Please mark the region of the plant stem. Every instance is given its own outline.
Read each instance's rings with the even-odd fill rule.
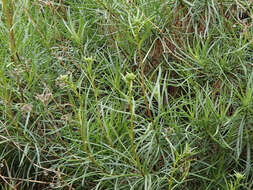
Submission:
[[[99,122],[99,124],[102,130],[105,137],[112,148],[114,148],[113,144],[110,138],[106,132],[105,128],[101,119],[101,111],[99,107],[98,102],[97,89],[95,85],[94,78],[90,75],[91,82],[95,98],[96,102],[97,113]]]
[[[8,7],[7,3],[8,4],[6,0],[1,1],[3,2],[3,8],[6,16],[6,20],[8,28],[10,41],[10,45],[11,55],[12,61],[16,64],[19,59],[19,57],[15,49],[16,49],[15,45],[15,41],[13,27],[13,15],[14,7],[12,1],[10,1],[10,5],[11,9],[10,12]]]
[[[81,136],[84,150],[88,157],[91,162],[99,168],[100,168],[103,173],[107,173],[103,167],[98,163],[97,162],[90,154],[88,148],[86,141],[86,136],[84,122],[85,118],[84,117],[83,102],[82,100],[80,103],[80,107],[81,111],[79,116],[79,120],[81,125]]]
[[[142,175],[143,177],[144,175],[144,173],[141,167],[141,164],[135,148],[134,143],[134,125],[133,121],[134,117],[133,112],[132,97],[131,92],[132,85],[132,81],[130,81],[129,88],[129,100],[130,116],[130,126],[131,124],[130,131],[131,147],[135,158],[137,167],[141,173]]]

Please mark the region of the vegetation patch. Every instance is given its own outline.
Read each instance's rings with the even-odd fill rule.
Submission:
[[[67,189],[74,190],[89,189],[144,190],[201,189],[248,190],[253,189],[253,63],[253,3],[249,0],[126,0],[35,0],[0,0],[0,188],[4,190]]]

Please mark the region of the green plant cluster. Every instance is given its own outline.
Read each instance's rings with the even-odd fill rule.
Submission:
[[[253,5],[251,1],[242,0],[76,0],[0,0],[0,189],[26,190],[30,189],[111,190],[187,190],[200,189],[249,190],[253,189],[253,36]]]

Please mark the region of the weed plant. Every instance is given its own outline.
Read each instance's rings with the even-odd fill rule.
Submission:
[[[4,190],[55,189],[158,190],[189,190],[200,189],[249,190],[253,189],[253,35],[253,1],[241,0],[66,0],[0,0],[0,171],[0,188]]]

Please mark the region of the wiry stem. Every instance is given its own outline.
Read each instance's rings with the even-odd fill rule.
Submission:
[[[12,10],[9,10],[7,3],[7,1],[5,0],[1,1],[3,2],[3,8],[6,16],[6,20],[8,28],[9,33],[10,43],[11,56],[12,60],[16,65],[17,61],[19,61],[19,57],[17,53],[16,54],[15,41],[13,27],[13,15],[14,7],[12,1],[10,1],[10,9]]]
[[[81,110],[80,116],[81,132],[81,136],[84,149],[84,150],[87,155],[89,159],[93,164],[99,168],[100,168],[103,173],[107,173],[103,167],[98,163],[97,162],[90,154],[88,148],[86,141],[86,137],[85,139],[86,136],[84,123],[85,119],[83,115],[84,111],[83,108],[83,104],[82,102],[80,106]]]
[[[91,83],[95,98],[96,103],[97,115],[99,123],[100,126],[106,139],[111,147],[114,148],[113,144],[110,138],[106,132],[106,130],[103,124],[101,117],[101,111],[98,104],[99,100],[98,102],[98,93],[97,95],[98,90],[95,84],[95,78],[92,73],[92,65],[94,62],[95,61],[91,58],[85,58],[85,60],[88,64],[88,70],[87,68],[88,77]]]
[[[10,10],[9,10],[7,1],[5,0],[3,0],[2,3],[3,3],[3,7],[6,17],[6,21],[8,28],[10,43],[10,48],[11,58],[15,66],[17,71],[16,78],[17,83],[20,95],[21,95],[21,102],[24,103],[24,99],[23,90],[20,83],[20,79],[17,67],[18,67],[18,62],[20,62],[19,56],[17,52],[16,51],[15,39],[14,35],[13,22],[13,18],[14,6],[12,0],[9,2],[10,8]],[[8,100],[8,107],[10,102]],[[11,100],[10,97],[9,100]]]
[[[134,117],[133,113],[132,98],[131,91],[132,85],[132,81],[130,81],[129,88],[129,102],[130,116],[130,120],[131,124],[130,133],[131,145],[132,149],[135,159],[138,170],[141,172],[142,176],[144,176],[144,173],[141,167],[140,159],[139,158],[136,151],[134,144],[134,125],[133,121]]]

